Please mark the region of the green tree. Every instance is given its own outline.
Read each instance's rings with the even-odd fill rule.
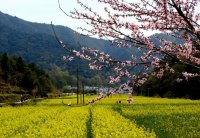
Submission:
[[[37,79],[35,73],[34,73],[29,69],[27,69],[22,79],[20,86],[26,89],[30,92],[33,90],[36,85]]]
[[[95,75],[95,76],[91,78],[91,82],[93,86],[101,86],[103,82],[101,77],[99,75]]]
[[[9,69],[9,60],[7,54],[8,53],[4,53],[1,60],[1,67],[3,71],[9,71],[10,67]]]
[[[63,88],[63,92],[65,93],[69,93],[70,91],[70,89],[68,85],[65,85]]]
[[[66,79],[68,74],[66,73],[68,72],[58,71],[53,74],[51,76],[53,82],[56,86],[57,88],[62,89],[67,83]]]
[[[25,65],[23,60],[20,56],[18,59],[17,57],[16,66],[17,71],[22,72],[24,72],[25,68]]]

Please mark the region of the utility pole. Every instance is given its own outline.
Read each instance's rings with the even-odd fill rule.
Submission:
[[[81,80],[79,85],[80,87],[79,91],[80,89],[79,93],[80,99],[80,104],[82,104],[82,83]]]
[[[148,98],[150,94],[150,89],[152,88],[148,88]]]
[[[79,72],[78,67],[77,65],[77,67],[77,105],[79,102],[78,98],[79,90],[79,77],[78,70]]]
[[[82,87],[83,99],[83,105],[84,103],[84,82],[82,82]]]

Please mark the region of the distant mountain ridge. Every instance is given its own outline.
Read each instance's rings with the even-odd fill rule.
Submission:
[[[63,49],[63,48],[58,45],[53,35],[52,29],[50,24],[44,24],[28,22],[16,17],[11,16],[7,14],[0,12],[0,52],[6,52],[12,55],[20,56],[29,62],[34,62],[38,65],[43,68],[51,69],[56,66],[63,68],[67,68],[72,74],[73,72],[72,70],[77,62],[65,62],[62,60],[62,56],[67,54]],[[124,59],[130,58],[130,54],[128,50],[121,50],[124,48],[118,48],[110,47],[110,42],[105,40],[101,39],[92,38],[85,36],[76,35],[73,30],[67,27],[61,26],[55,26],[56,32],[60,39],[66,43],[70,47],[74,49],[80,49],[76,42],[78,42],[85,46],[103,51],[117,58]]]
[[[32,23],[10,15],[0,12],[0,52],[6,52],[11,55],[15,55],[20,56],[27,61],[36,63],[41,68],[50,70],[57,67],[68,70],[71,75],[76,73],[75,67],[76,68],[78,64],[80,69],[81,67],[82,72],[86,77],[90,77],[92,72],[88,67],[85,61],[84,62],[79,59],[72,62],[66,62],[62,60],[63,55],[67,55],[63,48],[59,46],[54,37],[52,29],[50,24]],[[77,49],[81,48],[77,44],[78,42],[83,45],[88,47],[102,51],[109,54],[113,57],[118,58],[116,59],[126,60],[131,58],[131,50],[126,48],[120,48],[112,46],[110,42],[102,39],[91,38],[87,36],[76,35],[73,30],[67,27],[56,25],[55,30],[59,38],[67,44],[71,49]],[[151,39],[158,45],[159,45],[159,41],[153,38]],[[164,34],[157,34],[164,38]]]
[[[110,42],[106,41],[107,40],[92,38],[90,37],[77,35],[74,33],[75,31],[67,27],[66,27],[58,25],[56,26],[55,27],[56,33],[58,34],[59,38],[65,42],[70,46],[77,47],[77,42],[82,43],[80,44],[85,45],[95,49],[100,49],[98,50],[103,51],[109,53],[113,56],[117,55],[112,53],[114,52],[115,53],[120,51],[124,48],[118,48],[108,47],[109,44],[110,46]],[[10,28],[15,29],[13,30],[20,31],[25,33],[36,34],[43,34],[52,36],[53,34],[50,24],[46,24],[34,23],[26,21],[23,20],[16,17],[11,16],[0,12],[0,23],[5,25]]]

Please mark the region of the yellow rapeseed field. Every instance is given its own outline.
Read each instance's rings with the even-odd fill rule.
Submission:
[[[112,95],[114,96],[104,98],[92,104],[83,106],[82,104],[76,105],[76,96],[66,96],[59,99],[50,99],[44,100],[35,104],[29,104],[18,107],[13,107],[9,106],[0,108],[0,138],[74,138],[85,138],[89,137],[98,138],[153,138],[157,137],[164,138],[200,138],[200,100],[173,99],[140,97],[133,97],[133,104],[129,105],[126,101],[128,97],[127,95]],[[86,96],[86,101],[95,97],[97,96]],[[121,100],[121,105],[115,102]],[[71,106],[67,106],[68,102],[73,104]]]

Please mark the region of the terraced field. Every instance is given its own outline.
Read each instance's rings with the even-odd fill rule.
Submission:
[[[27,138],[43,138],[48,137],[85,138],[89,137],[100,138],[153,138],[157,137],[164,138],[196,138],[200,137],[200,100],[171,99],[138,97],[133,97],[134,103],[130,105],[126,103],[127,96],[123,95],[115,95],[115,96],[103,98],[93,104],[84,106],[80,105],[76,105],[76,97],[72,96],[68,96],[57,99],[48,99],[38,103],[30,103],[26,105],[18,107],[4,107],[0,108],[0,137],[3,138]],[[89,96],[86,97],[86,101],[95,97]],[[121,100],[121,105],[115,102]],[[70,101],[72,106],[66,106]]]

